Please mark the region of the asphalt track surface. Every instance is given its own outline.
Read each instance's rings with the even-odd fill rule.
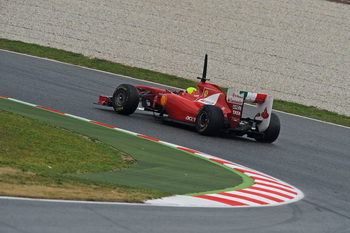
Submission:
[[[122,83],[139,84],[144,82],[114,75],[55,62],[7,52],[0,50],[0,95],[6,96],[65,112],[136,132],[226,159],[266,173],[282,180],[300,189],[306,196],[301,200],[291,204],[274,207],[248,208],[198,208],[162,207],[139,205],[48,202],[30,200],[0,199],[0,232],[159,232],[309,232],[345,232],[350,232],[350,186],[348,181],[350,177],[349,165],[350,147],[349,143],[350,129],[277,112],[282,124],[281,135],[274,144],[262,144],[246,138],[212,137],[200,136],[190,128],[159,122],[151,117],[138,112],[130,116],[119,116],[110,109],[101,107],[93,104],[100,94],[111,94],[116,86]]]

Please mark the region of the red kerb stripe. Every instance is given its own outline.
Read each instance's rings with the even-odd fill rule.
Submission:
[[[98,122],[94,121],[89,121],[92,123],[96,124],[107,127],[111,128],[115,128],[116,127],[112,126]]]
[[[38,108],[53,112],[61,114],[65,114],[66,113],[62,112],[52,109],[40,106],[35,106]]]
[[[186,151],[192,153],[198,153],[198,151],[192,150],[187,148],[179,147],[178,148],[178,149]]]
[[[250,177],[254,179],[255,179],[256,182],[261,181],[265,181],[270,183],[277,184],[284,187],[288,188],[293,189],[293,187],[279,183],[280,182],[273,181],[269,179],[264,179],[259,177],[251,176]]]
[[[257,181],[257,182],[254,183],[257,184],[268,187],[278,189],[282,191],[288,192],[292,194],[297,195],[297,192],[289,190],[289,189],[282,188],[275,185],[271,185],[263,183],[261,183]]]
[[[209,200],[218,202],[226,204],[233,206],[248,206],[247,204],[235,201],[229,200],[226,199],[213,196],[205,195],[200,195],[198,196],[193,196],[196,197],[201,198]]]
[[[217,159],[213,158],[210,158],[210,160],[223,164],[230,164],[231,165],[238,166],[238,165],[231,162],[229,162]]]
[[[157,139],[143,135],[139,134],[137,136],[151,140],[159,142],[157,141],[161,141],[158,139]]]
[[[282,200],[277,198],[264,194],[263,194],[256,192],[244,189],[245,190],[236,190],[236,192],[240,192],[254,195],[262,197],[276,202],[281,203],[285,201]]]
[[[248,189],[250,189],[262,191],[278,195],[282,197],[288,198],[289,199],[293,199],[293,197],[291,196],[289,196],[285,194],[275,191],[267,189],[256,187],[253,186]]]
[[[264,205],[266,205],[270,203],[264,202],[263,201],[248,197],[238,195],[229,193],[218,193],[221,195],[237,198],[245,200],[259,204]]]
[[[1,98],[9,99],[9,97],[0,95]]]
[[[260,173],[251,171],[246,169],[236,168],[234,169],[243,173],[249,173],[265,177],[271,179],[275,179],[273,178],[268,176]]]

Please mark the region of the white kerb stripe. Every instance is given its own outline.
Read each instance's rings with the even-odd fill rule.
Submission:
[[[244,197],[248,197],[259,201],[265,202],[271,204],[275,204],[280,202],[278,202],[274,201],[270,199],[265,198],[258,195],[251,194],[234,191],[230,191],[232,192],[228,192],[226,193],[230,193]]]
[[[254,189],[250,190],[248,187],[247,189],[244,190],[251,191],[257,193],[263,194],[267,196],[273,197],[284,201],[287,202],[285,201],[290,201],[291,199],[281,196],[280,195],[268,192],[259,190],[252,190]]]
[[[250,206],[258,206],[262,205],[260,204],[246,200],[234,197],[227,196],[218,194],[208,194],[208,196],[212,196],[222,198],[222,199],[234,201],[249,205]]]

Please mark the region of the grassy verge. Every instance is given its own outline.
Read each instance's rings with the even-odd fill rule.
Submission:
[[[29,44],[17,41],[13,41],[0,38],[0,49],[8,50],[51,59],[82,66],[105,71],[117,74],[124,75],[144,80],[146,80],[181,88],[185,88],[189,86],[195,86],[196,82],[182,78],[135,67],[131,67],[116,63],[104,60],[86,57],[80,54],[77,54],[61,50],[37,45],[33,44]],[[350,127],[350,117],[312,107],[308,107],[303,105],[279,100],[275,100],[273,108],[282,111],[312,118],[329,122]]]
[[[52,173],[60,179],[72,179],[76,177],[80,180],[106,183],[126,186],[141,189],[162,191],[154,195],[180,194],[197,193],[219,190],[231,190],[249,187],[253,183],[252,179],[236,171],[195,156],[184,151],[127,133],[82,120],[12,101],[5,98],[0,98],[0,110],[10,112],[44,122],[85,136],[83,142],[94,143],[93,148],[97,146],[95,141],[99,141],[98,145],[105,143],[130,155],[137,161],[137,166],[132,166],[127,169],[121,169],[115,166],[114,162],[94,154],[91,148],[84,149],[82,154],[76,154],[81,142],[76,141],[73,146],[65,145],[66,141],[74,141],[63,135],[53,137],[65,139],[63,141],[47,140],[41,138],[47,129],[16,120],[14,124],[20,127],[11,126],[2,129],[0,121],[0,132],[4,132],[3,141],[11,141],[3,146],[0,151],[5,157],[0,159],[0,167],[13,167],[25,171],[37,173],[42,177],[46,177]],[[21,132],[23,124],[28,125],[24,138],[32,137],[37,140],[32,142],[22,150],[16,152],[13,156],[21,156],[19,160],[4,152],[23,147],[21,143],[10,144],[15,140],[7,139],[14,129]],[[57,147],[59,151],[54,157],[42,158],[45,152]],[[21,165],[23,158],[22,152],[28,154],[28,159],[35,160],[29,164]],[[62,163],[65,168],[55,165],[56,161]],[[33,147],[41,148],[39,151],[32,153]],[[32,132],[38,130],[38,136],[34,136]],[[50,138],[50,135],[45,135],[45,138]],[[45,140],[42,146],[40,140]],[[55,184],[56,180],[50,180]],[[90,141],[85,140],[88,136]],[[87,161],[93,163],[88,165]],[[90,158],[85,159],[86,155]],[[73,156],[78,158],[71,158]]]
[[[138,202],[152,198],[158,198],[169,194],[164,192],[132,188],[130,187],[88,180],[65,175],[68,173],[79,173],[112,171],[124,169],[136,165],[136,161],[128,155],[119,151],[104,143],[75,133],[52,126],[41,121],[31,119],[0,110],[0,195],[5,196],[14,196],[40,198],[71,199],[80,200]]]

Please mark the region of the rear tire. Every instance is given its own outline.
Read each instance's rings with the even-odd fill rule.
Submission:
[[[118,86],[114,92],[112,99],[112,105],[115,111],[119,114],[125,115],[129,115],[133,113],[137,109],[139,102],[139,94],[137,88],[132,85],[128,84],[123,84],[119,86]]]
[[[255,140],[260,142],[267,143],[271,143],[275,141],[278,137],[280,132],[280,121],[278,117],[275,113],[272,113],[271,116],[270,123],[267,129],[265,130],[264,135],[262,138],[256,138]]]
[[[200,108],[200,109],[197,115],[196,120],[196,131],[203,135],[212,136],[219,134],[224,124],[224,116],[222,111],[219,107],[212,105],[205,105]]]

